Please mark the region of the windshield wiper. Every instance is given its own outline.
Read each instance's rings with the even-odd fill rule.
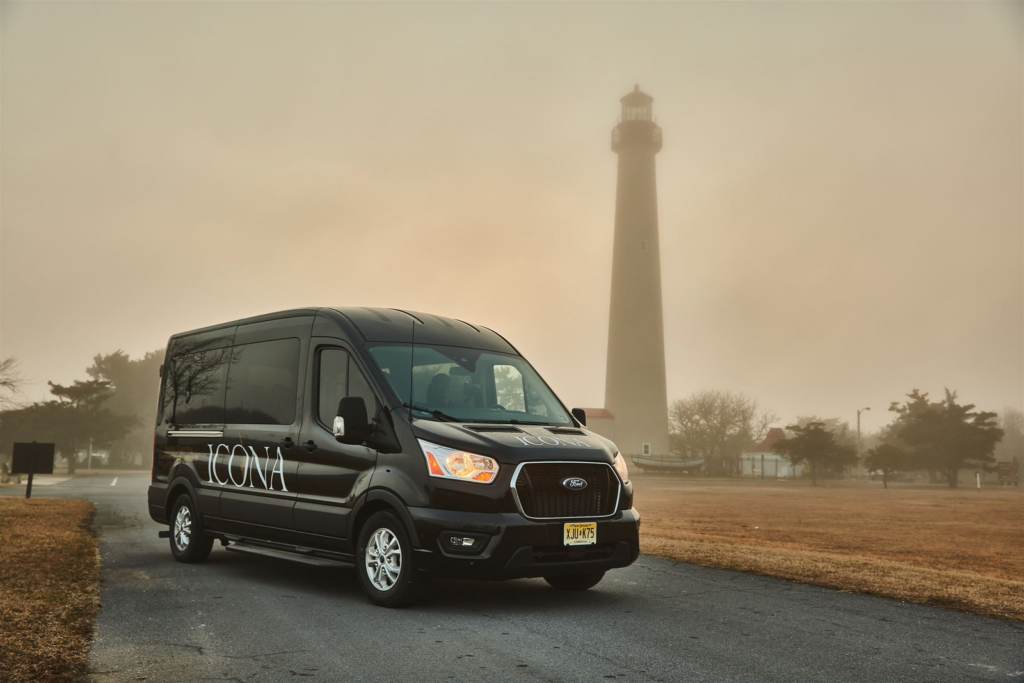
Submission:
[[[414,410],[424,412],[442,420],[455,422],[462,421],[453,416],[447,414],[442,411],[428,408],[414,404],[408,403],[403,403],[402,406]]]

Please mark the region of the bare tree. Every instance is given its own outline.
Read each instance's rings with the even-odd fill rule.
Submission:
[[[778,414],[773,411],[766,409],[760,409],[754,418],[751,427],[752,445],[759,443],[765,439],[772,425],[778,422],[780,418]]]
[[[7,410],[16,407],[17,403],[17,398],[20,394],[25,382],[19,370],[17,358],[9,357],[4,359],[0,359],[0,410]]]
[[[774,412],[760,408],[754,399],[743,394],[716,390],[704,390],[672,403],[669,413],[670,427],[674,452],[686,458],[704,458],[706,472],[733,475],[738,473],[740,453],[764,438],[770,426],[780,419]]]

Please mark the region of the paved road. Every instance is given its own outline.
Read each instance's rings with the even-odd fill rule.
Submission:
[[[1024,681],[1024,625],[646,557],[631,567],[610,573],[596,590],[578,595],[555,592],[539,579],[501,583],[438,582],[436,594],[419,606],[403,610],[376,609],[360,596],[352,570],[325,569],[215,550],[207,564],[176,564],[144,506],[148,476],[120,474],[115,486],[112,476],[79,477],[34,490],[33,496],[85,497],[97,503],[103,567],[102,606],[90,662],[92,681],[302,680],[401,681],[485,680],[490,681]],[[20,494],[21,489],[4,488],[1,495]]]

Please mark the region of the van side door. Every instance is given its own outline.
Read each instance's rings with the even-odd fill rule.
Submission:
[[[314,338],[311,344],[307,396],[311,408],[305,411],[300,438],[302,449],[298,475],[298,498],[295,508],[296,530],[320,536],[328,546],[344,551],[350,550],[347,535],[348,522],[353,503],[368,487],[377,455],[375,450],[366,446],[338,443],[333,434],[333,419],[336,415],[339,401],[343,396],[360,396],[364,398],[371,422],[380,410],[380,401],[355,357],[339,339]]]
[[[293,517],[298,467],[298,439],[302,413],[306,358],[312,316],[279,319],[242,325],[237,328],[229,366],[225,406],[225,444],[215,461],[214,472],[221,487],[221,512],[237,534],[270,540],[286,540],[294,525]]]

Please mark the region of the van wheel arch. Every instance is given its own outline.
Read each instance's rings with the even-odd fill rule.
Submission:
[[[349,530],[349,538],[354,549],[358,540],[360,532],[367,519],[377,512],[384,510],[396,513],[404,525],[414,548],[420,548],[418,535],[413,520],[404,503],[398,496],[386,490],[380,489],[372,489],[365,494],[355,508],[352,523]]]
[[[171,507],[180,495],[184,494],[188,494],[198,509],[199,501],[191,481],[184,477],[178,477],[172,482],[168,488],[168,493],[164,505],[164,514],[169,520],[171,512]]]

